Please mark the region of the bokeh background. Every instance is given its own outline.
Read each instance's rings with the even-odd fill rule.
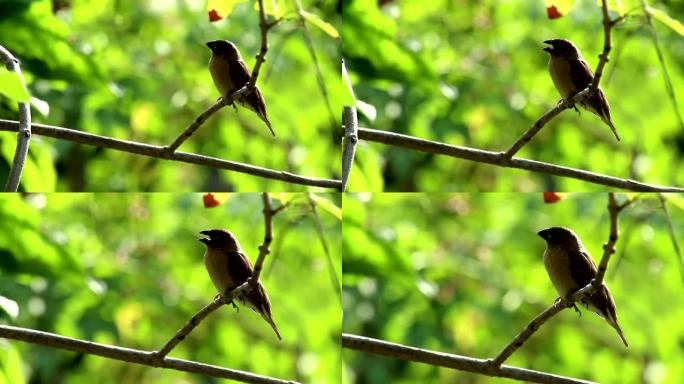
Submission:
[[[594,70],[603,46],[602,13],[597,1],[576,1],[565,17],[549,21],[544,1],[511,0],[507,1],[389,1],[351,0],[343,9],[343,55],[356,96],[361,101],[359,126],[405,134],[446,143],[496,151],[506,150],[546,111],[553,107],[560,98],[547,72],[548,54],[542,51],[544,39],[567,38],[576,43]],[[684,153],[684,128],[676,117],[640,0],[625,0],[619,2],[630,17],[613,30],[613,49],[601,85],[611,103],[613,120],[623,140],[618,143],[600,120],[589,112],[564,111],[519,152],[520,157],[659,184],[684,186],[684,172],[680,172]],[[515,170],[361,141],[358,147],[356,167],[351,175],[348,191],[537,191],[541,190],[604,191],[608,188],[574,180]],[[681,91],[684,87],[684,27],[679,23],[679,33],[654,18],[654,25],[675,93],[679,99],[679,114],[684,116]],[[675,20],[684,21],[684,3],[675,1],[649,1],[651,6]]]
[[[251,260],[255,262],[264,233],[261,194],[220,195],[223,204],[212,209],[204,208],[201,194],[13,194],[0,196],[0,323],[46,331],[97,342],[145,350],[154,350],[164,345],[189,318],[212,300],[217,293],[209,278],[202,260],[205,246],[197,240],[201,230],[219,227],[231,230],[238,238]],[[342,318],[339,287],[332,282],[331,273],[341,274],[339,195],[327,194],[315,195],[322,231],[330,253],[326,257],[306,194],[273,194],[274,208],[287,201],[290,205],[274,217],[274,239],[261,276],[272,303],[273,316],[284,339],[279,342],[270,326],[251,310],[241,305],[239,313],[229,306],[223,306],[209,316],[171,352],[170,356],[308,383],[339,383],[341,364],[339,340]],[[0,338],[0,383],[86,383],[96,378],[101,383],[207,383],[220,381],[205,376],[171,370],[159,369]]]
[[[535,232],[551,226],[573,227],[598,264],[609,233],[606,193],[574,193],[554,204],[544,204],[541,193],[520,194],[488,193],[483,194],[355,194],[344,196],[343,245],[343,331],[413,346],[478,358],[492,358],[538,314],[554,302],[557,296],[542,262],[545,243]],[[684,322],[684,281],[680,255],[675,252],[667,220],[658,194],[629,195],[639,200],[620,214],[620,233],[616,253],[610,260],[606,280],[616,301],[619,319],[630,345],[626,349],[612,328],[593,312],[583,310],[581,318],[572,310],[565,310],[549,321],[507,360],[506,364],[604,383],[675,383],[684,381]],[[344,350],[344,383],[484,383],[513,381]],[[664,199],[680,249],[684,236],[684,195],[666,195]],[[627,195],[617,194],[618,201],[625,201]]]
[[[95,5],[89,1],[30,0],[26,1],[0,1],[0,43],[19,59],[31,94],[50,106],[47,117],[33,107],[33,120],[102,135],[159,145],[168,145],[203,111],[217,101],[218,95],[207,69],[210,52],[204,43],[211,40],[229,39],[238,46],[250,69],[260,48],[261,38],[255,1],[238,2],[227,19],[209,23],[207,2],[179,1],[146,2],[103,0]],[[266,127],[251,111],[227,107],[212,116],[179,150],[196,153],[319,178],[340,178],[339,144],[332,135],[340,130],[340,41],[311,23],[307,23],[329,99],[331,114],[316,78],[316,68],[309,52],[293,1],[268,2],[278,5],[285,19],[269,32],[270,49],[257,82],[266,100],[270,119],[278,136],[273,138]],[[308,188],[242,174],[85,146],[35,135],[32,140],[30,156],[22,181],[22,190],[34,192],[61,191],[302,191]],[[331,26],[333,31],[339,28],[340,17],[332,3],[303,0],[303,9]],[[0,180],[6,179],[16,143],[16,133],[0,132]],[[0,118],[17,120],[16,103],[0,95]]]

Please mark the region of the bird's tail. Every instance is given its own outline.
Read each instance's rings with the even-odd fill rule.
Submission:
[[[260,314],[264,320],[269,323],[279,340],[282,340],[281,334],[280,334],[278,329],[276,325],[272,319],[269,315],[262,312],[260,312]]]

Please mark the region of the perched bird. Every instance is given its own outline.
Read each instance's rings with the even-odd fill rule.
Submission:
[[[558,227],[553,227],[537,232],[546,242],[546,249],[543,256],[545,267],[554,286],[561,297],[568,297],[576,291],[590,283],[597,273],[597,268],[592,258],[585,248],[578,236],[568,228]],[[599,289],[589,297],[585,297],[582,302],[587,308],[595,312],[604,319],[616,330],[626,347],[628,344],[618,323],[615,303],[606,284],[604,282]]]
[[[543,48],[543,50],[549,53],[551,57],[548,66],[551,77],[556,88],[563,98],[567,99],[587,88],[593,80],[593,72],[577,47],[571,41],[564,39],[551,39],[543,42],[552,46]],[[618,141],[621,140],[612,121],[610,111],[610,107],[607,99],[601,87],[590,97],[584,99],[581,103],[584,107],[602,119],[605,124],[609,126]]]
[[[223,98],[227,97],[247,84],[251,77],[250,71],[245,62],[242,58],[238,49],[233,43],[227,40],[216,40],[205,43],[212,50],[212,55],[209,62],[209,70],[215,85]],[[255,86],[253,92],[244,95],[238,98],[237,102],[241,105],[253,111],[265,122],[273,136],[276,135],[268,118],[265,101],[263,96],[259,88]]]
[[[204,255],[204,262],[211,279],[220,294],[224,294],[241,285],[252,275],[253,269],[252,264],[234,235],[227,230],[219,229],[212,229],[199,232],[209,238],[200,238],[199,241],[205,244],[207,249]],[[259,281],[257,285],[249,292],[236,298],[243,304],[248,306],[256,312],[271,325],[279,340],[283,340],[272,318],[271,305],[263,284]]]

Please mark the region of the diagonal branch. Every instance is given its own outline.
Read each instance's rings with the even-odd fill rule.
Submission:
[[[344,145],[342,161],[342,175],[341,190],[343,193],[346,189],[353,164],[356,148],[358,141],[358,123],[356,110],[354,107],[344,106],[344,125],[345,129],[344,140]]]
[[[16,149],[9,175],[4,191],[7,192],[16,192],[19,186],[26,158],[28,154],[29,146],[31,135],[31,114],[29,102],[18,102],[19,118],[19,123]],[[5,64],[8,70],[17,74],[20,80],[22,88],[26,89],[25,83],[18,60],[6,49],[0,45],[0,61]]]
[[[599,56],[599,61],[592,81],[586,89],[576,94],[570,99],[564,99],[552,109],[548,111],[534,123],[532,127],[527,131],[506,151],[501,154],[506,159],[512,159],[515,154],[527,143],[550,121],[564,110],[571,108],[582,100],[591,96],[598,91],[599,83],[602,76],[603,70],[608,60],[609,53],[612,48],[611,35],[611,30],[615,24],[622,20],[622,17],[615,20],[610,20],[608,4],[606,0],[602,0],[602,7],[604,31],[604,46],[603,51]]]
[[[164,360],[170,351],[178,344],[193,330],[198,326],[200,322],[210,314],[223,305],[230,303],[240,295],[249,291],[257,285],[262,268],[266,255],[270,253],[270,244],[273,238],[272,234],[273,232],[272,218],[278,211],[274,211],[271,207],[271,202],[268,193],[263,193],[262,196],[265,231],[264,240],[262,244],[259,248],[260,252],[251,276],[242,284],[231,291],[224,295],[218,295],[213,301],[191,317],[181,329],[161,348],[157,351],[151,353],[154,359],[159,360]]]
[[[121,140],[71,129],[34,123],[31,128],[34,134],[61,139],[102,148],[108,148],[116,150],[145,156],[206,166],[238,172],[275,180],[283,181],[288,183],[337,189],[341,187],[340,180],[313,178],[232,161],[185,152],[168,152],[166,147],[131,141]],[[0,131],[17,131],[19,127],[19,122],[0,119]]]
[[[503,377],[537,383],[580,384],[590,384],[591,382],[552,374],[544,372],[504,365],[495,370],[491,370],[487,360],[417,348],[352,334],[342,333],[342,347],[349,349],[377,355],[422,363],[492,376]]]
[[[230,379],[247,383],[260,384],[297,384],[296,382],[283,380],[266,376],[259,375],[248,372],[225,368],[218,366],[200,363],[193,361],[166,357],[158,360],[151,352],[91,342],[50,333],[23,328],[4,325],[0,325],[0,337],[22,341],[80,353],[100,356],[111,359],[149,366],[202,374],[210,376]]]
[[[536,317],[517,335],[511,341],[495,358],[489,360],[492,370],[499,369],[504,362],[519,348],[547,321],[561,311],[567,308],[573,307],[575,302],[582,300],[584,297],[589,296],[598,290],[602,284],[610,257],[615,253],[615,245],[618,239],[619,230],[618,225],[618,214],[636,200],[628,200],[624,203],[618,206],[614,192],[608,193],[608,207],[610,222],[609,238],[607,242],[603,247],[604,251],[596,275],[589,284],[575,292],[569,299],[562,297],[551,306]]]
[[[268,30],[278,22],[267,25],[264,7],[263,0],[259,0],[259,15],[260,21],[259,23],[261,35],[261,47],[256,59],[249,82],[244,86],[234,92],[226,98],[221,98],[213,105],[200,114],[169,146],[165,147],[166,152],[173,154],[177,149],[181,145],[195,133],[208,118],[226,105],[230,105],[241,96],[254,90],[261,66],[265,61],[265,57],[268,50]]]
[[[506,159],[498,152],[489,151],[467,147],[451,145],[390,132],[363,128],[358,128],[358,135],[359,139],[378,142],[400,147],[418,150],[424,152],[445,155],[457,158],[504,167],[516,168],[586,181],[591,183],[634,191],[667,192],[684,192],[684,188],[665,186],[661,186],[643,183],[629,179],[624,179],[568,167],[537,161],[519,158]]]

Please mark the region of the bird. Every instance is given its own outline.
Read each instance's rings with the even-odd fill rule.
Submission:
[[[204,262],[209,275],[219,294],[223,295],[243,284],[253,273],[252,265],[237,239],[232,233],[224,229],[212,229],[199,232],[205,236],[198,240],[205,244],[207,249],[204,255]],[[252,290],[237,297],[242,304],[248,306],[262,317],[272,328],[279,340],[283,339],[272,317],[270,301],[263,284],[260,280]]]
[[[552,46],[543,48],[550,56],[548,67],[552,80],[556,88],[563,98],[568,99],[588,87],[593,80],[593,72],[575,44],[568,40],[564,39],[551,39],[543,42]],[[604,91],[599,87],[593,95],[581,101],[581,105],[600,118],[605,124],[609,126],[618,141],[621,140],[612,121],[610,107]]]
[[[546,247],[543,257],[545,267],[554,286],[561,297],[568,297],[591,282],[597,273],[597,268],[592,258],[577,235],[572,230],[562,227],[552,227],[537,232],[546,242]],[[628,347],[628,343],[618,322],[615,303],[608,287],[604,282],[595,293],[583,299],[581,303],[607,321],[609,325],[615,329],[625,346]]]
[[[238,90],[247,84],[251,77],[250,71],[242,57],[236,45],[230,41],[226,40],[214,40],[206,43],[212,53],[209,63],[209,70],[215,85],[222,98],[226,98],[232,93]],[[236,99],[238,103],[256,113],[259,118],[265,122],[271,133],[275,137],[276,135],[267,114],[265,100],[259,88],[255,86],[253,91],[243,95]]]

